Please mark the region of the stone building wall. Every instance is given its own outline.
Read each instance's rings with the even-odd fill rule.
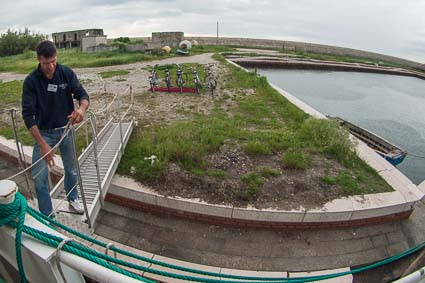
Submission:
[[[81,47],[82,45],[82,39],[86,37],[91,37],[104,36],[103,29],[87,29],[85,30],[80,30],[61,32],[56,33],[52,33],[52,38],[57,48],[68,48]]]
[[[83,52],[86,52],[88,48],[95,46],[104,45],[108,44],[107,43],[107,41],[106,36],[94,36],[90,37],[86,37],[82,38],[82,42],[81,49]]]
[[[152,43],[155,49],[156,48],[160,48],[167,45],[167,46],[174,47],[178,47],[178,45],[184,38],[184,33],[182,32],[153,32],[152,35]]]

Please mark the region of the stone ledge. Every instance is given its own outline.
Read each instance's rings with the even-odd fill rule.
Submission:
[[[158,215],[166,215],[195,221],[210,224],[230,227],[249,228],[282,229],[313,229],[336,228],[355,227],[375,224],[379,224],[397,221],[408,218],[411,214],[413,210],[408,210],[397,213],[388,214],[383,216],[344,220],[340,221],[328,221],[329,218],[318,219],[317,221],[307,221],[303,222],[295,221],[281,221],[263,220],[256,217],[258,219],[246,219],[223,217],[186,211],[169,208],[145,203],[139,200],[125,198],[110,192],[106,197],[106,201],[119,205]],[[285,215],[285,211],[279,211],[280,214]],[[119,188],[121,191],[123,188]]]

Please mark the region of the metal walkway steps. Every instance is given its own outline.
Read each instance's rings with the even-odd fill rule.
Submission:
[[[81,203],[86,205],[86,214],[81,216],[81,219],[86,222],[92,228],[99,212],[113,176],[114,175],[134,126],[134,122],[132,119],[131,122],[115,123],[111,121],[105,126],[97,136],[97,142],[96,146],[91,142],[78,159],[81,174],[82,186],[77,185],[79,199]],[[63,176],[50,193],[54,203],[59,203],[66,199],[66,194],[64,188],[64,180]],[[95,146],[97,150],[97,155],[99,176],[99,180],[98,178],[96,165]],[[61,210],[66,205],[60,205]]]

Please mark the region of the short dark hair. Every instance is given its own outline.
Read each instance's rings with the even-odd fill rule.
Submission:
[[[44,40],[39,43],[37,47],[37,57],[44,56],[42,57],[49,58],[54,56],[58,53],[57,52],[55,45],[52,42],[48,40]]]

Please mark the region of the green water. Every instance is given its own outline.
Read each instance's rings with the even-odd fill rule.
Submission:
[[[417,78],[378,74],[347,72],[295,70],[259,69],[259,73],[267,77],[269,81],[295,96],[324,114],[341,117],[365,128],[381,136],[412,154],[425,157],[425,81]],[[417,185],[425,179],[425,158],[419,158],[408,155],[398,168]]]

